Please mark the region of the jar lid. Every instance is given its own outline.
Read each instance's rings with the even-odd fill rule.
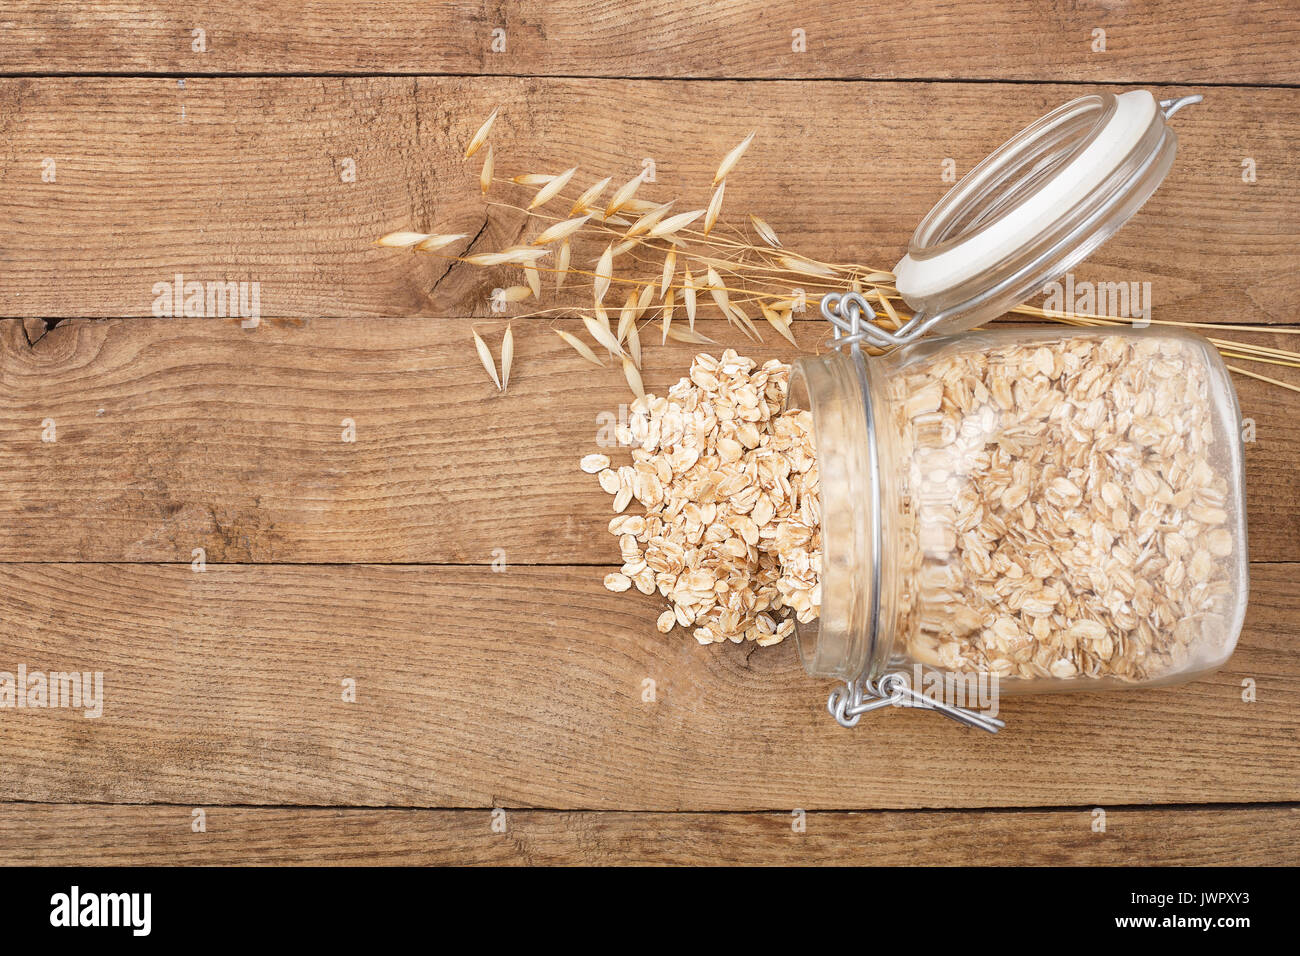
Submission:
[[[1172,166],[1178,138],[1165,121],[1182,106],[1201,101],[1198,95],[1158,103],[1149,91],[1138,90],[1116,95],[1107,93],[1085,96],[1065,104],[1018,133],[973,169],[935,205],[918,227],[902,260],[895,266],[896,288],[916,315],[898,341],[929,332],[948,334],[968,330],[1026,301],[1048,282],[1064,274],[1113,235],[1152,195]]]

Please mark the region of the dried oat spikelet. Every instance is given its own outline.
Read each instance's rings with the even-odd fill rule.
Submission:
[[[661,311],[663,324],[663,336],[661,344],[666,344],[670,330],[674,313],[674,290],[670,290],[664,300]]]
[[[720,164],[714,177],[711,185],[716,186],[726,178],[742,157],[756,136],[756,131],[753,131],[739,144],[726,155]]]
[[[571,216],[592,211],[591,207],[611,181],[613,177],[606,177],[591,186],[580,195],[570,211]]]
[[[528,286],[513,285],[499,290],[495,295],[497,300],[502,303],[508,304],[512,304],[524,301],[530,297],[532,293]]]
[[[653,231],[671,208],[673,203],[669,202],[654,207],[642,215],[630,226],[624,235],[624,239],[630,239],[648,233],[652,238],[655,234]]]
[[[503,337],[501,349],[501,391],[507,390],[513,359],[514,349],[512,327],[508,325]]]
[[[584,359],[601,368],[607,367],[591,348],[575,336],[563,330],[555,330],[556,334],[567,344],[571,347]]]
[[[555,223],[546,229],[530,242],[534,245],[545,245],[560,240],[566,241],[590,219],[592,215],[588,214]]]
[[[637,323],[633,321],[629,328],[627,336],[627,351],[635,366],[640,369],[642,365],[642,360],[641,347]]]
[[[543,205],[562,191],[579,168],[575,166],[557,176],[539,190],[527,208],[531,210]]]
[[[550,250],[542,248],[522,247],[514,247],[497,253],[481,253],[465,257],[465,261],[478,266],[493,266],[531,263],[549,254]]]
[[[696,290],[693,279],[688,267],[684,271],[683,294],[689,325],[692,331],[695,324],[697,308]]]
[[[667,331],[667,337],[675,341],[688,344],[717,344],[716,341],[692,329],[682,329],[678,326],[674,325],[671,329]]]
[[[902,325],[900,317],[889,298],[882,290],[876,289],[876,296],[882,307],[896,327]]]
[[[780,314],[760,300],[759,305],[762,315],[775,330],[787,341],[792,345],[798,347],[791,330]]]
[[[472,330],[475,347],[481,362],[499,391],[502,387],[493,357],[487,345],[476,330]]]
[[[612,276],[613,247],[611,243],[605,250],[600,257],[595,268],[594,290],[596,303],[600,304],[608,291]]]
[[[623,357],[623,369],[625,377],[629,386],[637,398],[645,398],[645,391],[640,373],[633,361],[630,357]]]
[[[585,315],[582,320],[589,333],[596,342],[607,349],[614,356],[623,357],[624,353],[620,344],[608,327],[604,325],[596,318]]]
[[[626,340],[629,328],[635,324],[636,316],[637,294],[634,290],[629,293],[621,310],[616,335],[617,340],[621,343]]]
[[[632,197],[643,181],[642,175],[638,175],[618,189],[603,213],[606,219],[612,216],[630,202]]]
[[[674,247],[669,249],[665,257],[661,278],[660,289],[660,298],[662,299],[669,293],[672,279],[675,272],[677,253],[676,248]]]
[[[647,284],[642,287],[636,303],[636,316],[638,319],[643,316],[653,298],[654,288],[653,284]]]
[[[542,295],[542,291],[540,271],[535,263],[527,263],[523,267],[527,284],[534,298],[540,300]]]
[[[486,194],[489,190],[492,182],[494,170],[494,155],[493,148],[489,143],[480,175],[480,185],[482,193]]]
[[[640,215],[654,210],[659,204],[649,200],[633,198],[627,201],[621,208],[621,212],[633,215]]]
[[[679,214],[663,220],[649,230],[648,238],[665,238],[675,234],[705,214],[706,210],[701,209]]]
[[[571,249],[569,241],[566,239],[562,244],[557,258],[556,275],[556,287],[557,293],[562,287],[566,276],[569,270],[571,255]]]
[[[729,296],[724,283],[715,269],[711,265],[707,269],[707,279],[709,291],[724,317],[731,323],[733,318],[730,309]]]
[[[734,303],[729,303],[729,309],[731,313],[738,321],[743,332],[754,341],[762,342],[761,336],[758,332],[752,320],[742,307]]]
[[[709,203],[703,227],[704,235],[709,235],[717,221],[720,212],[725,191],[725,180],[717,185]]]
[[[500,107],[496,107],[492,112],[487,119],[473,136],[465,152],[465,158],[467,159],[473,156],[482,146],[486,141],[499,112]]]
[[[791,256],[780,256],[776,259],[785,268],[791,271],[809,275],[833,278],[839,274],[833,269],[823,264]]]
[[[769,246],[777,249],[782,248],[782,244],[771,226],[763,219],[755,215],[751,214],[749,218],[760,238]]]
[[[431,252],[441,249],[458,241],[468,238],[468,234],[445,234],[443,235],[433,235],[414,245],[417,251]]]
[[[400,231],[387,234],[376,240],[375,244],[382,247],[397,248],[408,248],[437,237],[431,234],[420,233],[408,231]]]

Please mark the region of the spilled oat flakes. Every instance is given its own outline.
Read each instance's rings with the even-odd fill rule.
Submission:
[[[618,427],[619,444],[630,447],[632,463],[612,467],[604,454],[585,456],[582,470],[596,474],[602,489],[614,497],[610,532],[618,537],[624,565],[604,580],[610,591],[658,592],[670,601],[670,609],[659,616],[658,629],[666,633],[676,626],[690,629],[701,644],[754,640],[760,647],[779,643],[792,632],[795,620],[810,622],[818,615],[821,550],[817,470],[812,444],[810,412],[782,412],[791,367],[774,360],[760,366],[728,349],[720,358],[697,354],[689,373],[661,397],[646,395],[631,403],[628,421]],[[634,498],[644,509],[644,514],[623,514]]]

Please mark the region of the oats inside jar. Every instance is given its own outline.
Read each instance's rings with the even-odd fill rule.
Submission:
[[[1050,343],[1010,343],[991,347],[980,337],[916,351],[888,381],[899,463],[896,540],[902,568],[893,653],[900,658],[956,672],[990,672],[1003,678],[1042,679],[1107,678],[1140,683],[1185,670],[1201,655],[1214,656],[1204,641],[1224,632],[1238,563],[1228,484],[1216,462],[1223,454],[1210,398],[1209,370],[1198,345],[1177,337],[1099,334]]]

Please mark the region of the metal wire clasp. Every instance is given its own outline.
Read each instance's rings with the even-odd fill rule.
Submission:
[[[919,311],[896,332],[891,332],[874,323],[878,315],[863,295],[857,292],[825,294],[821,299],[820,306],[823,317],[832,325],[834,331],[833,346],[838,349],[848,346],[857,351],[862,343],[886,349],[910,342],[929,332],[945,318],[944,313],[928,316]]]
[[[823,316],[833,327],[833,347],[840,349],[847,345],[856,350],[863,341],[876,345],[888,346],[896,343],[880,341],[889,333],[875,325],[876,313],[864,296],[856,292],[830,293],[823,296],[820,302],[820,308]]]
[[[831,692],[827,704],[828,711],[842,727],[853,728],[863,714],[889,706],[912,707],[936,711],[967,726],[996,733],[1006,725],[1001,719],[933,699],[911,688],[904,673],[895,672],[884,675],[877,680],[854,680]]]
[[[1203,96],[1199,94],[1194,94],[1177,98],[1168,99],[1159,101],[1159,106],[1165,118],[1167,119],[1173,116],[1176,112],[1189,105],[1200,104],[1203,100]]]

